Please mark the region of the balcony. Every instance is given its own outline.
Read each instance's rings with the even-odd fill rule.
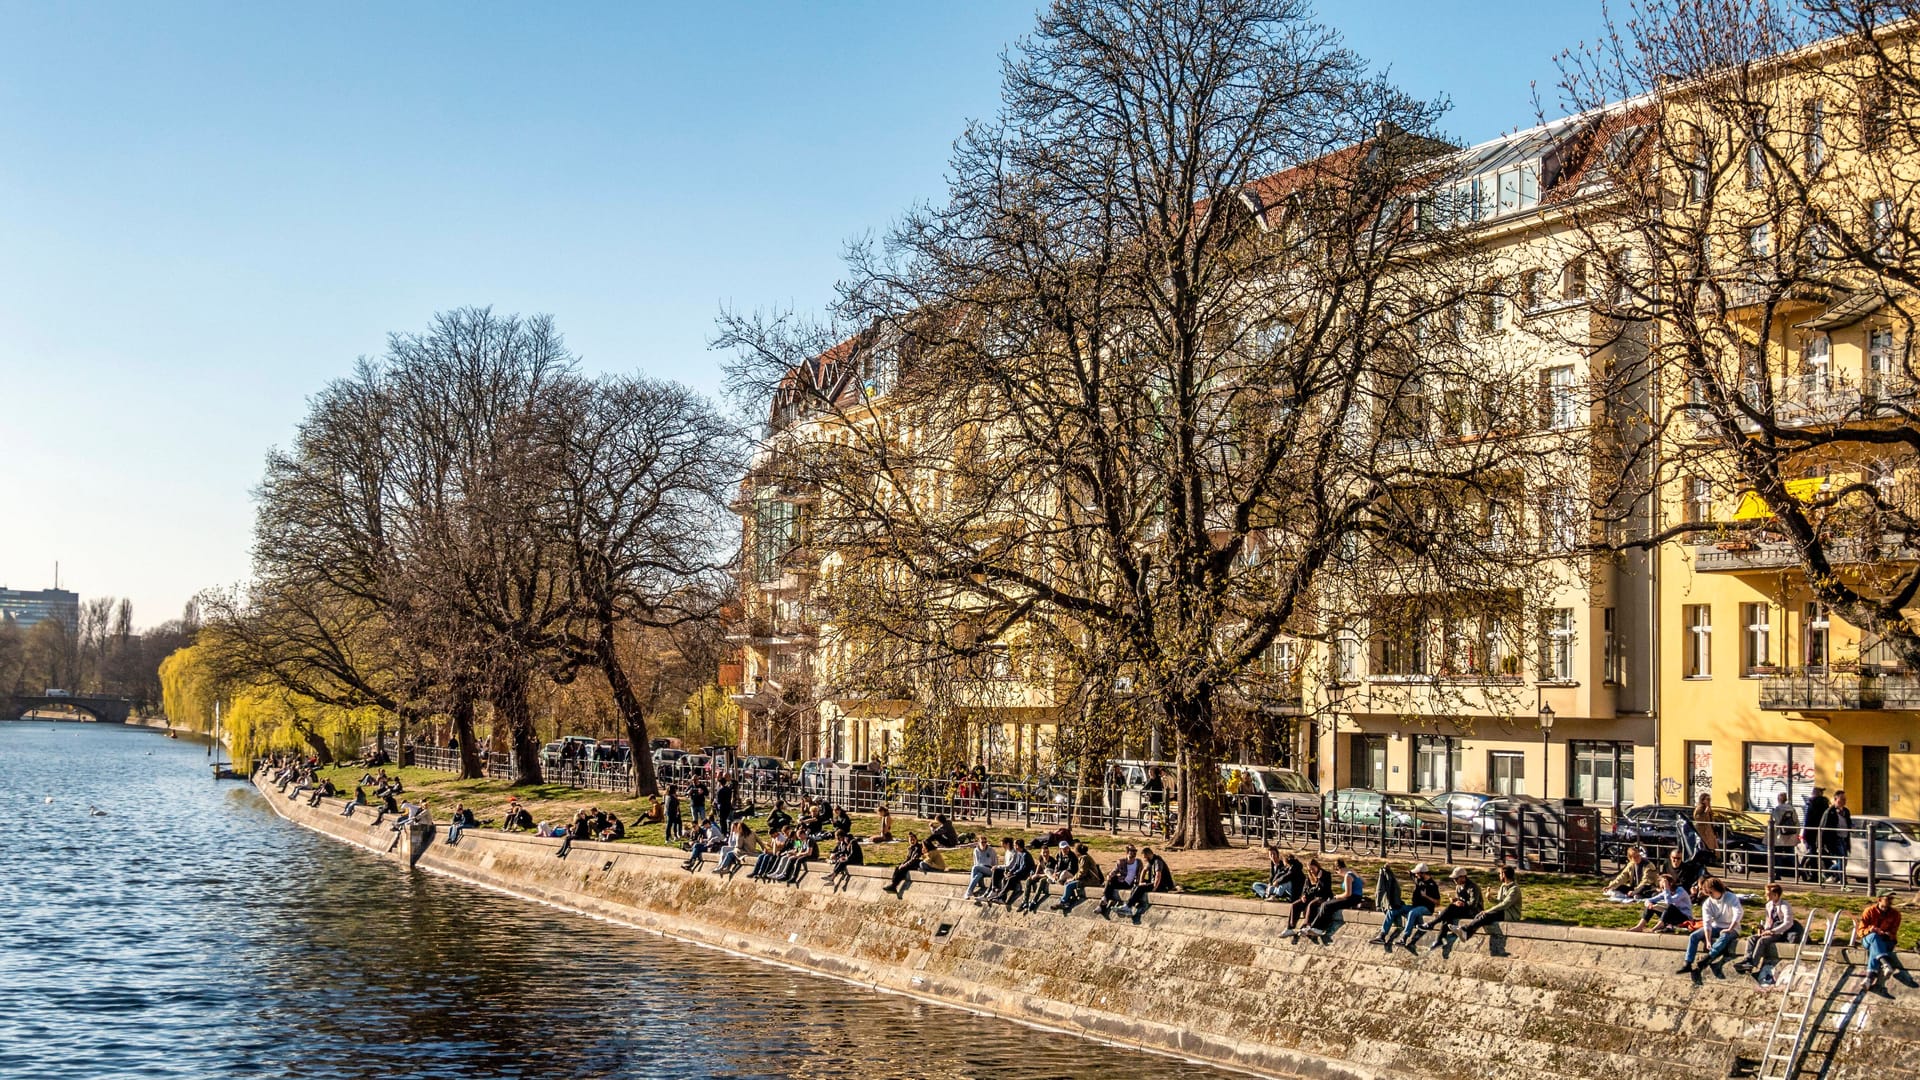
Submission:
[[[1818,670],[1802,671],[1763,676],[1761,680],[1759,707],[1768,711],[1805,712],[1862,711],[1883,709],[1885,700],[1883,676],[1871,674],[1846,673]]]
[[[1697,572],[1734,573],[1773,571],[1798,568],[1801,564],[1798,552],[1791,544],[1781,540],[1763,539],[1754,541],[1736,540],[1695,546],[1694,567]],[[1894,561],[1911,561],[1920,557],[1920,552],[1904,547],[1884,550],[1868,547],[1857,540],[1835,539],[1824,543],[1825,553],[1829,561],[1837,565],[1853,565]]]

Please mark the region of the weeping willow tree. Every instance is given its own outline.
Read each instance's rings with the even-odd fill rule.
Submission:
[[[167,716],[175,724],[205,733],[213,733],[216,704],[221,708],[219,730],[233,759],[250,763],[269,752],[289,751],[316,757],[323,765],[352,752],[389,722],[386,714],[375,708],[348,709],[321,702],[264,679],[236,676],[223,656],[219,641],[204,641],[173,652],[159,667]]]

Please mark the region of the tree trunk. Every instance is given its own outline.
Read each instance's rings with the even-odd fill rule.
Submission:
[[[456,741],[458,745],[459,775],[460,779],[476,779],[484,776],[483,760],[474,735],[474,718],[475,708],[474,695],[468,687],[462,685],[455,688],[450,712]]]
[[[540,746],[534,730],[528,695],[528,674],[517,667],[511,667],[498,677],[490,695],[496,723],[504,725],[508,733],[516,775],[515,785],[535,784],[543,781],[539,754]]]
[[[651,755],[645,710],[619,657],[611,616],[603,613],[595,651],[598,664],[609,685],[616,707],[624,723],[630,750],[630,775],[631,789],[636,795],[651,796],[660,793]]]
[[[1219,766],[1220,756],[1215,740],[1211,699],[1167,703],[1167,714],[1180,737],[1176,761],[1179,767],[1179,821],[1171,844],[1176,849],[1203,850],[1226,848],[1228,844],[1221,816],[1223,801]]]
[[[323,767],[333,764],[334,757],[324,738],[317,730],[303,727],[297,727],[300,735],[310,748],[318,764]]]

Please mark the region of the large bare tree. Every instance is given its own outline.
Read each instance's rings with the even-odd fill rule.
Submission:
[[[741,356],[737,376],[773,408],[763,470],[778,483],[818,496],[806,527],[814,554],[827,556],[822,598],[835,677],[916,698],[921,715],[976,717],[1000,703],[995,678],[1053,679],[1066,715],[1155,714],[1180,754],[1181,844],[1221,845],[1219,770],[1234,700],[1265,693],[1283,642],[1414,638],[1433,616],[1497,613],[1517,627],[1536,553],[1519,541],[1556,440],[1537,431],[1533,376],[1488,335],[1510,288],[1461,230],[1444,229],[1453,156],[1434,130],[1439,111],[1377,78],[1296,0],[1059,0],[1006,60],[1002,114],[959,139],[945,204],[910,214],[878,249],[856,250],[843,301],[825,332],[788,319],[735,315],[723,320],[721,339]]]

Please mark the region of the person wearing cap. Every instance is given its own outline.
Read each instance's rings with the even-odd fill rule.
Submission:
[[[1401,904],[1397,889],[1389,904],[1383,900],[1382,906],[1388,912],[1381,931],[1372,942],[1382,945],[1390,951],[1393,946],[1396,929],[1400,930],[1402,943],[1409,941],[1417,931],[1418,924],[1439,906],[1439,882],[1432,876],[1428,864],[1420,861],[1410,869],[1413,876],[1411,902]],[[1383,890],[1378,896],[1387,897]]]
[[[1429,950],[1442,947],[1452,935],[1455,924],[1462,918],[1471,918],[1481,911],[1483,904],[1481,889],[1473,882],[1465,867],[1455,867],[1449,876],[1454,886],[1454,894],[1443,909],[1424,922],[1417,924],[1419,929],[1404,943],[1410,951],[1414,951],[1420,934],[1430,930],[1438,931],[1438,936]]]

